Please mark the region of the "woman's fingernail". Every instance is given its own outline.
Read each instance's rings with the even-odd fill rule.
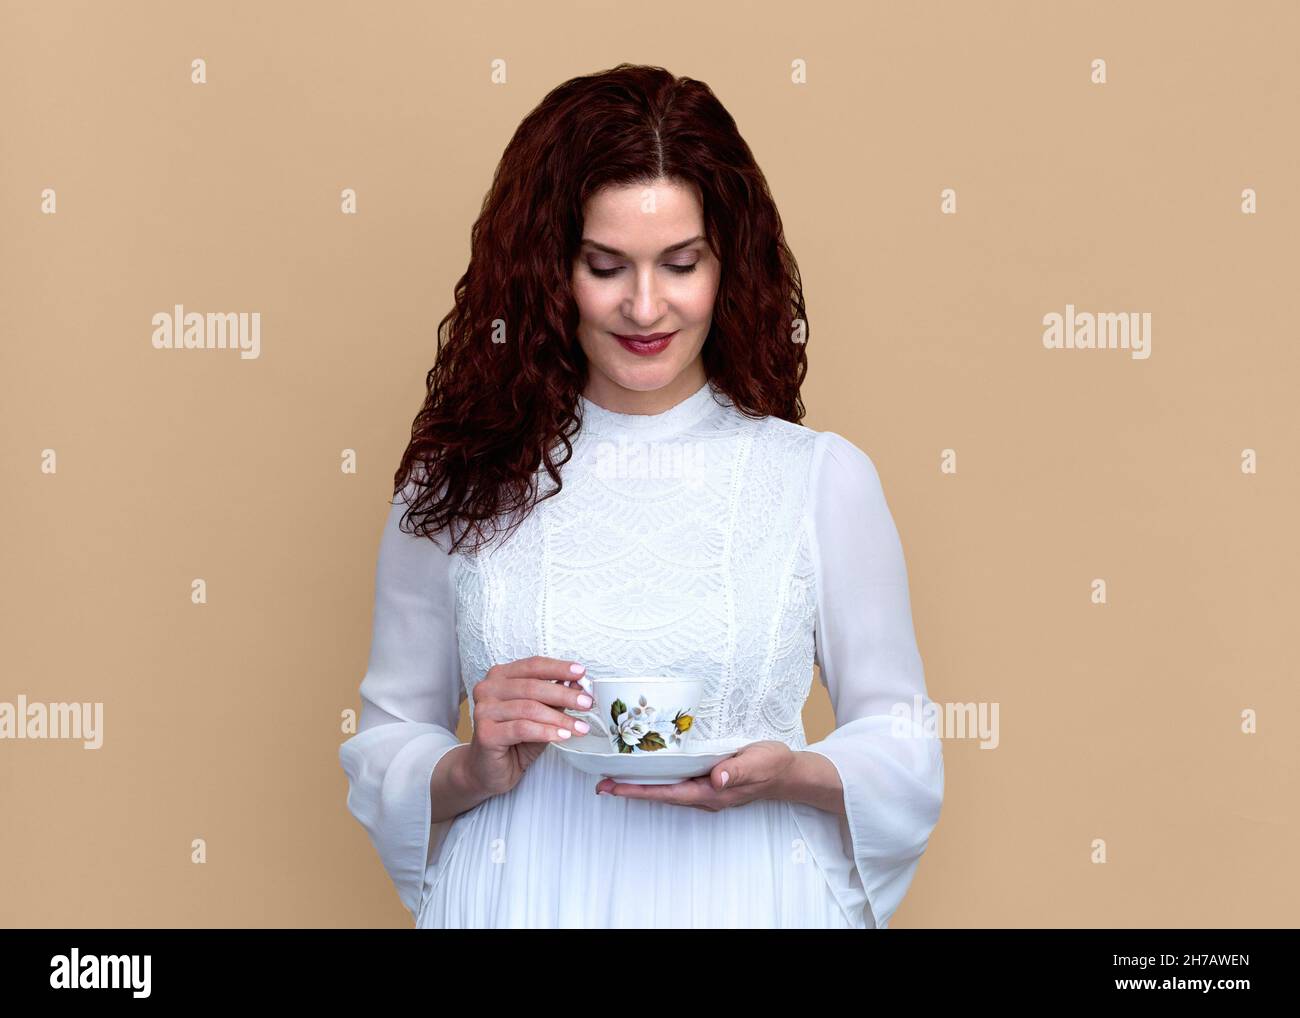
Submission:
[[[578,701],[579,706],[585,708],[592,706],[593,701],[592,697],[584,693],[579,696]]]
[[[575,720],[574,727],[581,733],[585,734],[590,730],[590,726],[586,722],[579,720]]]
[[[566,739],[571,737],[571,732],[566,728],[559,728],[558,731],[559,738]]]
[[[576,675],[582,675],[585,671],[585,666],[575,663],[570,666],[570,672]]]
[[[729,773],[724,770],[721,774],[721,786],[725,786],[729,778]]]

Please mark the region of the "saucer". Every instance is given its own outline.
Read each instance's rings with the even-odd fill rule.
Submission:
[[[757,740],[751,737],[732,737],[713,739],[693,739],[689,744],[692,749],[665,753],[620,753],[603,749],[610,744],[604,736],[590,734],[551,744],[568,763],[581,772],[599,777],[608,777],[618,782],[637,784],[668,784],[708,774],[717,763]]]

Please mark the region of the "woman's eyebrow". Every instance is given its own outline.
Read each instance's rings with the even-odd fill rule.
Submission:
[[[621,257],[627,257],[626,253],[616,249],[587,238],[583,238],[581,243],[607,253]],[[661,254],[668,254],[703,239],[702,234],[676,243],[664,248]]]

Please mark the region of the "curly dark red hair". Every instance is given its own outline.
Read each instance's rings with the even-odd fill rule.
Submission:
[[[394,480],[395,497],[412,481],[416,490],[402,521],[423,537],[445,529],[454,536],[453,550],[474,530],[474,551],[493,537],[482,525],[514,517],[513,529],[538,502],[557,493],[562,485],[559,468],[573,456],[570,440],[581,425],[579,397],[587,385],[587,359],[577,340],[578,310],[569,278],[581,239],[585,200],[605,186],[652,183],[661,178],[699,188],[707,241],[720,264],[719,288],[701,358],[708,379],[748,417],[774,416],[799,424],[805,412],[799,392],[808,367],[804,341],[792,342],[797,322],[808,333],[800,276],[767,184],[735,122],[707,85],[658,67],[627,64],[572,79],[553,89],[523,120],[506,148],[472,231],[470,264],[454,289],[454,308],[440,321],[436,362],[426,376],[427,394]],[[539,467],[544,467],[556,488],[538,498]],[[504,326],[507,342],[493,341]]]

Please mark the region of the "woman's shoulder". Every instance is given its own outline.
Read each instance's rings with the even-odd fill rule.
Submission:
[[[814,478],[827,469],[842,473],[876,475],[875,467],[869,455],[858,445],[840,433],[830,430],[820,431],[776,417],[764,417],[756,422],[754,429],[757,435],[774,445],[778,444],[802,453]]]
[[[804,490],[812,501],[871,498],[879,494],[882,486],[879,474],[871,457],[862,447],[841,433],[831,430],[820,431],[778,418],[767,417],[756,426],[756,433],[763,444],[762,455],[775,459],[784,459],[802,482]]]
[[[862,508],[880,504],[884,498],[883,485],[875,464],[867,452],[856,443],[839,433],[830,430],[816,433],[809,471],[809,489],[812,500]]]

